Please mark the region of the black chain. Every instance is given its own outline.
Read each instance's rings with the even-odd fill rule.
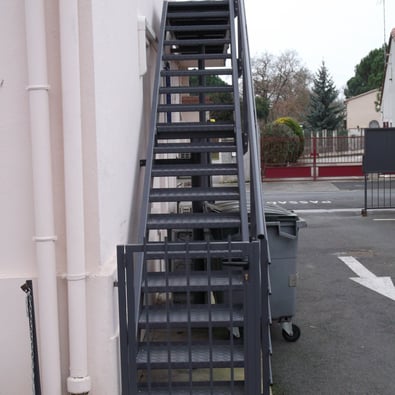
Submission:
[[[33,390],[35,395],[41,395],[41,388],[39,368],[38,352],[36,331],[34,306],[33,287],[31,280],[27,280],[20,288],[25,292],[26,296],[26,304],[27,314],[29,321],[30,340],[31,346],[32,375],[33,385]]]

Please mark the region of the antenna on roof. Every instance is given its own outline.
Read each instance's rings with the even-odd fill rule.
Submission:
[[[383,46],[384,50],[384,66],[386,62],[386,7],[385,0],[378,0],[382,3],[383,7],[383,26],[384,42]]]
[[[384,37],[384,47],[385,49],[386,41],[386,13],[385,0],[382,0],[383,8],[383,21]]]

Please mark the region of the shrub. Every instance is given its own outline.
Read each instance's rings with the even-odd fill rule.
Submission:
[[[273,122],[276,124],[282,124],[287,126],[293,131],[295,135],[299,137],[300,141],[299,154],[299,156],[303,153],[304,149],[304,135],[303,130],[299,123],[294,119],[290,117],[282,117],[277,119]]]
[[[299,156],[300,146],[300,138],[286,125],[273,123],[268,125],[263,129],[261,142],[263,163],[270,164],[284,165],[296,162]]]

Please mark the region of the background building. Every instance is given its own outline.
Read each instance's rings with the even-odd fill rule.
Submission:
[[[381,114],[376,110],[379,100],[378,96],[379,90],[377,89],[372,90],[345,100],[346,110],[346,126],[350,135],[359,134],[361,129],[364,129],[370,127],[376,127],[381,126]],[[377,125],[375,126],[369,126],[371,125]]]
[[[394,69],[395,65],[395,27],[391,33],[388,45],[387,53],[387,57],[384,80],[382,91],[381,110],[382,114],[382,118],[383,124],[387,127],[394,127],[395,111],[395,85],[393,80],[395,71]]]

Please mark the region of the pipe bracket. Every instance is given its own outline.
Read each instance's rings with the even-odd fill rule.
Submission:
[[[46,84],[37,84],[33,85],[30,85],[26,86],[26,90],[29,91],[42,90],[49,91],[50,89],[50,85]]]
[[[65,277],[67,281],[79,281],[84,280],[88,278],[88,273],[81,273],[79,274],[67,274],[63,277]]]
[[[56,235],[52,235],[54,236],[35,236],[33,237],[33,241],[38,242],[44,242],[53,241],[57,241],[57,239],[58,239]]]

